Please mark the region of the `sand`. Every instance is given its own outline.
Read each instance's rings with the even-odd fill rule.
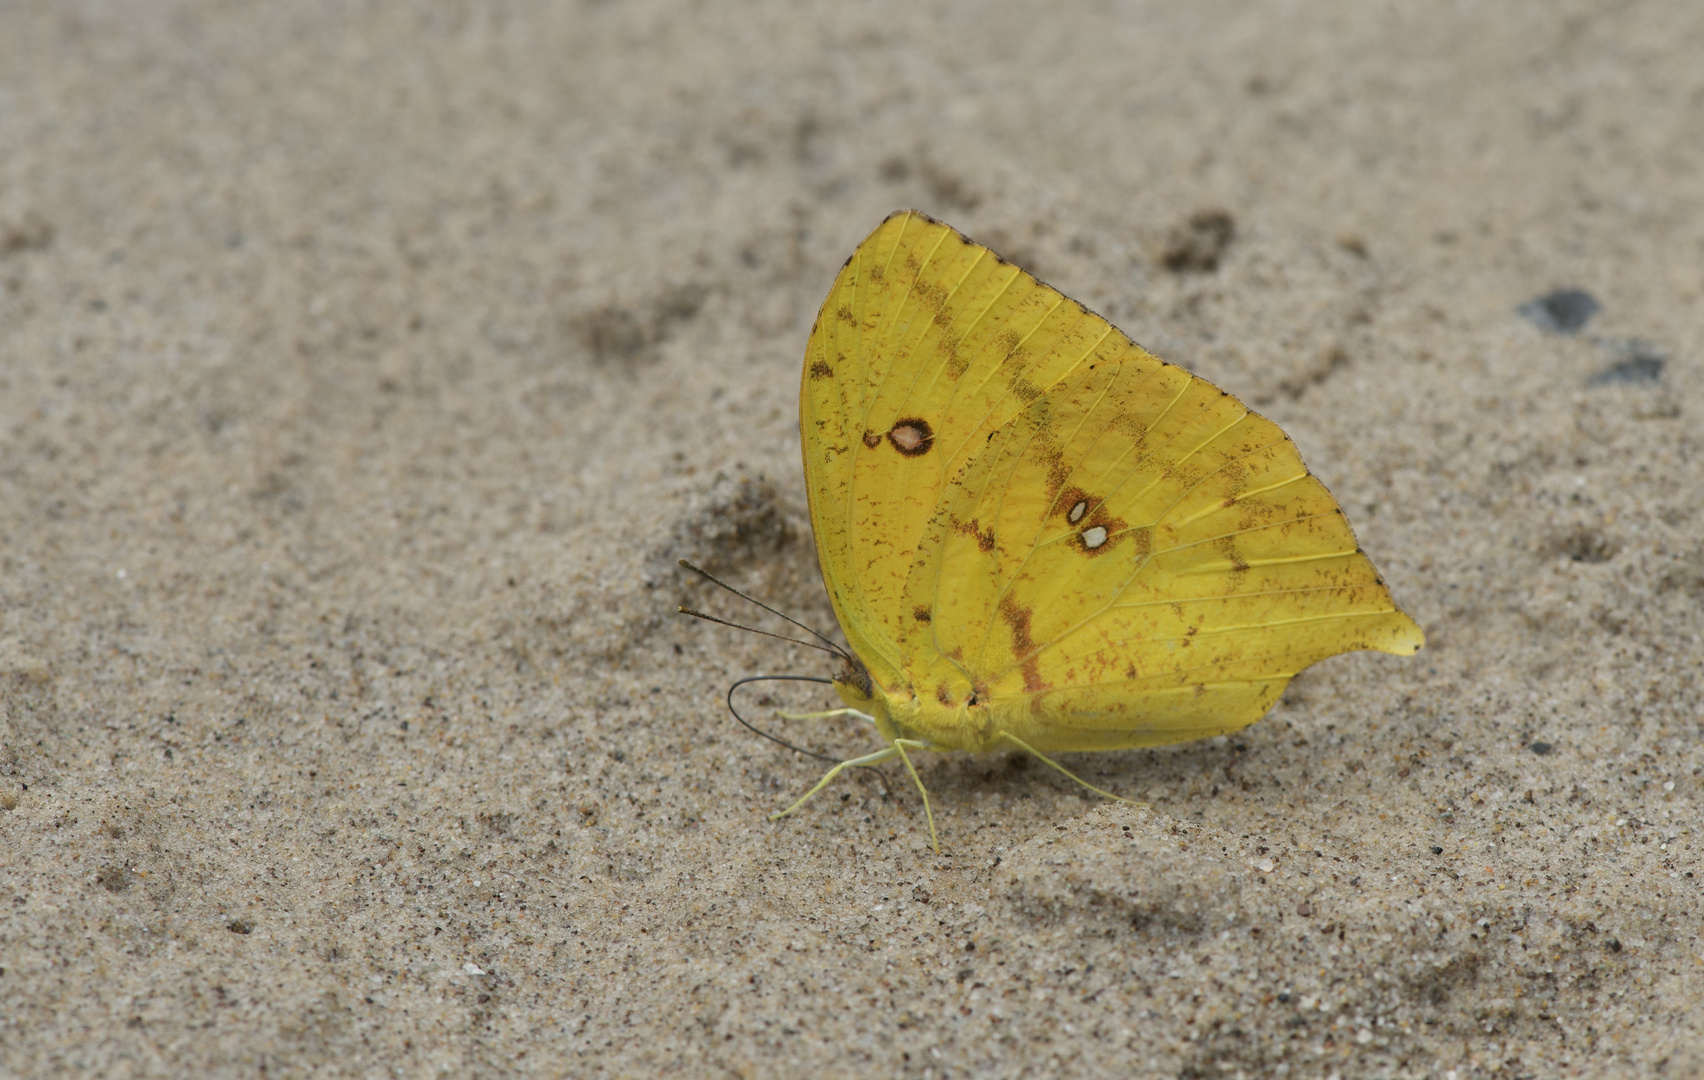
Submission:
[[[5,1076],[585,1076],[1680,1077],[1704,1075],[1700,846],[1704,271],[1704,13],[1696,3],[1508,3],[1491,8],[1364,4],[376,4],[64,3],[7,3],[0,46],[0,1066]],[[830,626],[804,507],[794,396],[805,337],[832,275],[869,228],[900,206],[949,220],[1283,424],[1342,503],[1398,599],[1430,635],[1421,656],[1344,655],[1304,672],[1269,717],[1230,738],[1068,761],[1149,810],[1094,799],[1047,769],[1007,757],[925,756],[943,853],[900,775],[853,774],[791,820],[768,822],[822,767],[739,729],[720,699],[740,674],[832,671],[817,654],[674,616],[678,602],[751,618],[673,567],[688,555],[812,624]],[[747,697],[753,719],[830,755],[876,748],[852,722],[785,723],[771,706],[826,706],[811,685]]]

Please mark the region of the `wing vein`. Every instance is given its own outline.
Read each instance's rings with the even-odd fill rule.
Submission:
[[[1177,599],[1162,599],[1113,604],[1106,610],[1131,610],[1149,607],[1184,606],[1206,603],[1217,603],[1230,600],[1252,600],[1268,597],[1349,591],[1359,586],[1350,585],[1328,585],[1266,590],[1255,592],[1229,592]]]
[[[1052,648],[1070,637],[1103,614],[1116,603],[1116,599],[1109,602],[1047,641],[1038,645],[1028,653],[1018,658],[1012,666],[1018,666]],[[1215,537],[1150,553],[1137,574],[1160,555],[1187,549],[1228,537],[1307,520],[1332,516],[1326,513],[1241,530]],[[1291,558],[1264,560],[1246,560],[1244,564],[1250,566],[1309,561],[1320,556],[1301,556]],[[1345,553],[1332,553],[1334,557]],[[1227,560],[1226,567],[1233,565]],[[1346,554],[1354,554],[1358,552],[1352,551]],[[1181,575],[1190,571],[1181,571]]]

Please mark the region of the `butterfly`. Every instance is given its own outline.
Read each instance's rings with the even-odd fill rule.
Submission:
[[[1425,641],[1359,546],[1343,511],[1280,428],[1220,388],[1145,351],[1103,318],[938,220],[910,210],[890,216],[858,246],[837,276],[809,336],[801,379],[800,428],[810,515],[822,577],[851,652],[833,686],[845,707],[811,716],[854,715],[871,722],[883,747],[833,767],[811,791],[776,817],[792,813],[848,767],[900,759],[918,785],[938,851],[932,811],[909,751],[1021,749],[1104,796],[1046,754],[1155,746],[1234,732],[1262,718],[1297,672],[1326,657],[1358,649],[1412,655]]]

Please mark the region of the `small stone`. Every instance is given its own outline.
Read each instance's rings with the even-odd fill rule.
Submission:
[[[1588,379],[1589,386],[1618,385],[1647,385],[1660,382],[1667,360],[1666,356],[1651,343],[1638,339],[1610,340],[1600,344],[1617,357],[1617,361]]]
[[[1524,303],[1516,309],[1518,313],[1545,331],[1562,334],[1575,334],[1587,324],[1601,308],[1599,302],[1587,292],[1577,289],[1559,289]]]

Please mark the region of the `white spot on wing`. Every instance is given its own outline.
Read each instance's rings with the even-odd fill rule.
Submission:
[[[1086,548],[1093,549],[1097,548],[1105,543],[1108,537],[1106,527],[1096,525],[1082,532],[1082,540]]]
[[[1083,516],[1087,508],[1086,500],[1080,500],[1068,511],[1068,521],[1073,524],[1077,523]]]

